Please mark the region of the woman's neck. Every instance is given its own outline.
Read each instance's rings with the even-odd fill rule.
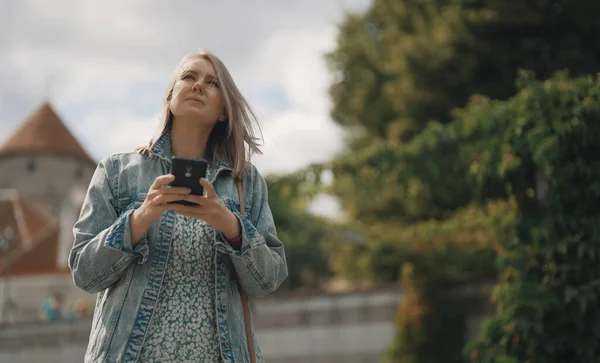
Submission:
[[[179,122],[173,122],[171,133],[171,151],[173,156],[198,159],[206,159],[206,151],[210,130],[203,129],[197,124],[193,126],[181,121]]]

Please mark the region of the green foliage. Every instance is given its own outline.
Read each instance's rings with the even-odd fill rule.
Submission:
[[[307,210],[307,204],[310,200],[311,193],[307,190],[307,183],[303,183],[294,173],[286,176],[269,175],[266,179],[269,192],[269,202],[273,215],[279,238],[285,243],[288,264],[289,276],[284,285],[283,289],[319,289],[322,282],[331,276],[328,258],[324,251],[325,244],[329,242],[329,235],[335,230],[333,223],[312,215]]]
[[[408,224],[381,223],[362,226],[362,234],[369,243],[362,245],[349,245],[347,249],[352,249],[360,263],[356,265],[336,264],[338,256],[332,256],[332,264],[336,267],[334,271],[338,274],[348,276],[359,268],[359,275],[377,279],[378,283],[388,284],[400,281],[402,265],[410,262],[414,267],[414,276],[447,286],[473,281],[473,278],[486,279],[493,279],[496,273],[494,261],[496,256],[495,247],[498,240],[514,238],[512,227],[514,220],[515,203],[496,201],[481,206],[473,205],[457,211],[451,218],[443,220],[432,220]]]
[[[405,0],[401,1],[375,0],[365,14],[349,16],[340,27],[338,47],[327,57],[335,77],[330,92],[334,103],[332,118],[342,126],[358,127],[362,133],[373,137],[405,142],[417,134],[433,119],[446,124],[451,120],[450,111],[456,107],[463,107],[472,94],[482,94],[498,99],[506,99],[517,91],[514,84],[519,68],[533,70],[540,78],[546,78],[558,70],[568,68],[572,75],[593,73],[599,70],[598,59],[600,47],[594,40],[600,31],[597,15],[600,11],[600,4],[596,1],[539,0],[533,1],[505,0]]]
[[[461,299],[440,294],[440,286],[429,282],[415,280],[413,275],[412,264],[406,264],[402,275],[404,299],[400,307],[396,323],[397,331],[395,342],[388,354],[387,361],[404,363],[437,362],[460,363],[464,362],[464,358],[456,347],[463,345],[465,341],[466,319],[468,308]]]
[[[332,170],[336,179],[331,191],[341,199],[344,207],[352,218],[368,223],[383,221],[395,222],[399,219],[406,221],[444,217],[448,211],[467,204],[471,197],[469,181],[465,179],[468,171],[465,164],[457,157],[457,139],[450,129],[438,124],[431,124],[425,131],[404,148],[399,148],[390,142],[382,140],[373,143],[359,153],[340,158],[333,163]]]
[[[483,156],[490,167],[511,184],[519,209],[516,225],[518,240],[507,240],[500,255],[504,269],[495,296],[498,307],[498,315],[488,322],[482,338],[472,344],[468,350],[474,362],[486,363],[513,362],[549,363],[580,362],[596,362],[600,352],[597,342],[600,338],[600,312],[597,307],[600,290],[600,271],[598,267],[600,226],[600,206],[598,199],[600,192],[600,79],[590,76],[571,79],[563,72],[548,80],[536,82],[530,74],[524,74],[519,81],[521,88],[517,95],[503,103],[497,103],[487,110],[491,113],[505,113],[509,121],[499,138],[504,144]]]
[[[383,222],[396,223],[400,221],[405,223],[423,220],[446,218],[453,214],[457,208],[468,206],[472,202],[506,197],[504,182],[493,174],[485,178],[485,184],[481,180],[483,170],[477,170],[476,162],[472,160],[473,153],[486,152],[482,145],[487,139],[494,138],[500,127],[495,123],[502,115],[497,116],[475,126],[460,122],[456,122],[446,125],[431,123],[417,136],[400,148],[390,142],[381,140],[372,144],[358,153],[338,158],[330,166],[335,176],[335,182],[329,191],[339,197],[344,208],[352,219],[361,220],[364,224]]]
[[[397,334],[388,356],[390,362],[463,362],[461,348],[466,342],[465,315],[469,308],[465,300],[448,294],[448,292],[466,283],[477,283],[495,279],[497,272],[495,264],[497,240],[514,239],[514,218],[516,207],[515,203],[499,201],[479,206],[474,205],[457,211],[452,218],[445,220],[433,220],[407,225],[376,225],[366,229],[370,243],[361,251],[362,256],[370,256],[364,264],[362,274],[372,276],[380,281],[389,282],[401,280],[404,298],[399,307],[397,322]]]
[[[333,105],[331,113],[334,121],[346,128],[349,140],[347,152],[331,162],[336,181],[330,191],[342,201],[350,219],[367,220],[413,221],[447,217],[449,213],[474,201],[506,196],[505,185],[484,162],[472,162],[469,155],[474,152],[487,153],[486,137],[502,128],[502,124],[490,122],[484,125],[473,123],[474,130],[454,124],[453,109],[464,107],[473,95],[482,94],[494,99],[506,99],[516,92],[515,82],[519,68],[529,69],[544,79],[557,70],[568,68],[573,76],[600,71],[600,43],[593,41],[600,30],[596,14],[600,13],[600,1],[539,0],[533,1],[509,0],[375,0],[365,14],[351,15],[341,24],[336,49],[326,56],[334,77],[330,90]],[[473,108],[465,112],[484,113],[494,102],[481,100],[480,111]],[[501,114],[486,114],[497,120],[503,117],[501,109],[493,108]],[[471,167],[488,174],[470,173]],[[485,185],[477,180],[486,179]]]
[[[396,362],[464,362],[462,353],[465,303],[446,294],[458,285],[496,277],[498,254],[502,255],[503,283],[496,296],[501,312],[486,331],[486,337],[469,351],[481,362],[526,362],[525,356],[542,363],[542,336],[547,352],[589,352],[590,340],[598,338],[588,325],[574,325],[574,317],[596,321],[593,307],[597,293],[594,283],[598,250],[593,248],[595,207],[592,203],[600,188],[595,186],[591,157],[596,135],[591,123],[597,98],[591,90],[597,82],[589,78],[572,82],[563,74],[550,81],[535,83],[527,74],[514,83],[520,68],[529,69],[544,79],[563,68],[575,76],[599,71],[600,44],[594,41],[600,29],[597,19],[600,3],[594,1],[538,0],[534,1],[500,0],[374,0],[366,14],[351,15],[341,24],[337,49],[327,56],[334,78],[330,91],[333,102],[332,119],[348,131],[347,151],[326,165],[314,166],[293,175],[303,191],[315,192],[322,169],[332,170],[335,181],[326,190],[340,199],[352,232],[332,235],[328,240],[357,242],[324,246],[333,273],[357,282],[386,283],[401,281],[407,297],[398,311],[398,331],[389,359]],[[570,329],[581,329],[578,343],[563,336]],[[570,362],[566,353],[546,361]],[[580,268],[573,259],[574,255],[585,261]],[[560,287],[566,275],[572,285]],[[592,284],[581,289],[578,282]],[[519,95],[504,102],[519,89]],[[521,217],[515,221],[517,206]],[[539,330],[548,327],[551,334]]]

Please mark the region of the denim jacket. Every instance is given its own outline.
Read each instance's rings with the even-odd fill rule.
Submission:
[[[129,222],[132,212],[142,204],[149,188],[157,176],[170,173],[171,155],[171,138],[168,132],[160,137],[153,147],[151,158],[134,152],[113,155],[102,160],[94,173],[78,220],[74,226],[74,244],[69,257],[69,265],[76,286],[90,293],[97,293],[93,322],[84,362],[136,362],[138,358],[160,292],[168,261],[175,216],[173,211],[165,211],[158,222],[153,224],[138,244],[132,246]],[[242,232],[241,250],[232,249],[220,231],[215,232],[215,308],[221,353],[224,363],[250,363],[239,286],[251,297],[263,296],[276,290],[286,278],[288,273],[284,247],[277,236],[270,208],[268,204],[266,183],[254,166],[250,165],[242,180],[246,217],[240,214],[237,188],[233,178],[231,165],[217,160],[216,169],[210,181],[219,196],[240,221]],[[254,339],[257,362],[263,362],[261,352]]]

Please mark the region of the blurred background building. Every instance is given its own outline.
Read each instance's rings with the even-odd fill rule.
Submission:
[[[0,323],[18,322],[39,319],[41,302],[56,291],[60,291],[68,302],[82,297],[92,302],[94,298],[74,288],[67,264],[68,253],[73,243],[72,227],[79,213],[85,192],[95,168],[96,164],[71,133],[49,103],[44,103],[27,118],[0,149],[0,231],[3,243],[0,252],[0,277],[2,281],[0,299]]]

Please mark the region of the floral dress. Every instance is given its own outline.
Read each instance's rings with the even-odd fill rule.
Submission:
[[[140,362],[198,362],[217,363],[222,361],[220,353],[218,334],[216,326],[214,266],[214,230],[205,222],[198,219],[177,214],[176,217],[168,264],[163,283],[155,310],[152,317],[140,355]]]

